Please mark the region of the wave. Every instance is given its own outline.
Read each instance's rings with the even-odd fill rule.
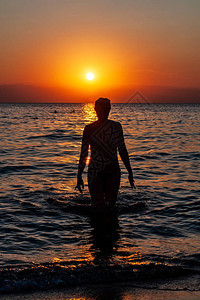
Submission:
[[[3,174],[9,173],[12,172],[29,171],[35,170],[38,167],[34,166],[26,165],[20,165],[22,166],[18,165],[19,166],[15,165],[13,166],[8,166],[0,167],[0,173]]]
[[[64,132],[60,130],[59,132],[58,129],[56,133],[46,134],[47,135],[42,135],[30,136],[26,138],[28,139],[39,139],[43,138],[41,139],[54,140],[66,140],[64,141],[68,140],[72,141],[73,140],[81,140],[81,135],[75,135],[74,132],[72,136],[72,134],[67,134],[69,135],[62,133]]]
[[[53,205],[58,207],[64,211],[69,213],[80,214],[88,215],[95,214],[99,212],[99,208],[97,212],[95,207],[91,205],[87,200],[86,198],[87,203],[81,204],[80,204],[76,202],[72,202],[70,197],[68,197],[68,201],[64,200],[65,201],[52,197],[50,197],[46,199],[49,204]],[[147,207],[147,205],[145,201],[139,201],[141,202],[137,202],[130,204],[121,203],[116,206],[118,207],[113,208],[109,206],[105,208],[106,212],[113,211],[113,209],[116,213],[123,214],[136,213],[144,211]]]
[[[31,291],[70,287],[75,285],[107,283],[139,281],[144,281],[169,278],[176,278],[180,276],[196,274],[200,274],[200,271],[187,267],[168,265],[162,263],[146,262],[138,262],[131,264],[122,264],[108,263],[107,261],[100,264],[92,263],[84,263],[80,265],[69,264],[68,262],[60,264],[56,263],[49,263],[43,264],[12,267],[7,266],[0,270],[0,293],[9,293]]]

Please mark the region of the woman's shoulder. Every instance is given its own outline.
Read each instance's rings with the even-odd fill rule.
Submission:
[[[112,120],[109,119],[109,120],[114,127],[117,128],[122,128],[122,126],[120,122]]]
[[[95,130],[93,129],[97,127],[97,121],[96,121],[94,122],[93,122],[89,124],[86,125],[84,129],[84,132],[89,132],[93,130]]]
[[[100,125],[98,121],[95,121],[91,123],[86,125],[84,129],[84,131],[89,131],[94,130],[99,127],[100,127],[104,124],[105,126],[109,126],[109,125],[117,129],[121,129],[122,128],[121,123],[113,120],[108,119],[105,123],[101,124]]]

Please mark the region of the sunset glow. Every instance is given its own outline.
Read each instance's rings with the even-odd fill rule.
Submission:
[[[35,2],[10,0],[2,2],[0,6],[0,17],[1,39],[0,62],[1,68],[0,85],[12,85],[2,93],[0,88],[0,101],[5,100],[4,94],[9,99],[17,101],[17,95],[14,100],[12,96],[17,94],[19,98],[24,95],[25,102],[27,98],[35,98],[39,101],[82,102],[89,102],[100,94],[110,98],[115,102],[127,100],[135,90],[140,90],[153,102],[171,101],[175,99],[193,99],[200,89],[199,52],[200,43],[198,38],[200,22],[200,2],[193,0],[186,2],[181,0],[169,1],[118,1],[114,4],[106,1],[87,1],[86,6],[80,1],[51,1],[47,7],[43,1]],[[35,91],[35,87],[44,88],[42,92]]]

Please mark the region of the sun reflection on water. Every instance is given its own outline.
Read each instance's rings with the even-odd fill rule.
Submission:
[[[86,103],[84,106],[84,118],[86,122],[86,124],[93,122],[96,120],[96,113],[94,109],[94,104],[92,103]]]

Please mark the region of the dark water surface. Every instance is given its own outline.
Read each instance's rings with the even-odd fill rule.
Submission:
[[[103,217],[91,211],[86,176],[84,176],[86,188],[82,196],[75,190],[77,166],[79,157],[83,127],[95,119],[95,115],[92,104],[0,104],[0,224],[1,228],[0,261],[0,292],[6,292],[30,289],[39,289],[84,283],[113,282],[131,280],[139,280],[200,273],[200,178],[199,174],[200,164],[200,105],[171,105],[113,104],[110,118],[121,122],[122,124],[137,187],[136,192],[129,188],[127,174],[121,162],[120,166],[122,171],[121,186],[117,206],[117,212],[107,212]]]

